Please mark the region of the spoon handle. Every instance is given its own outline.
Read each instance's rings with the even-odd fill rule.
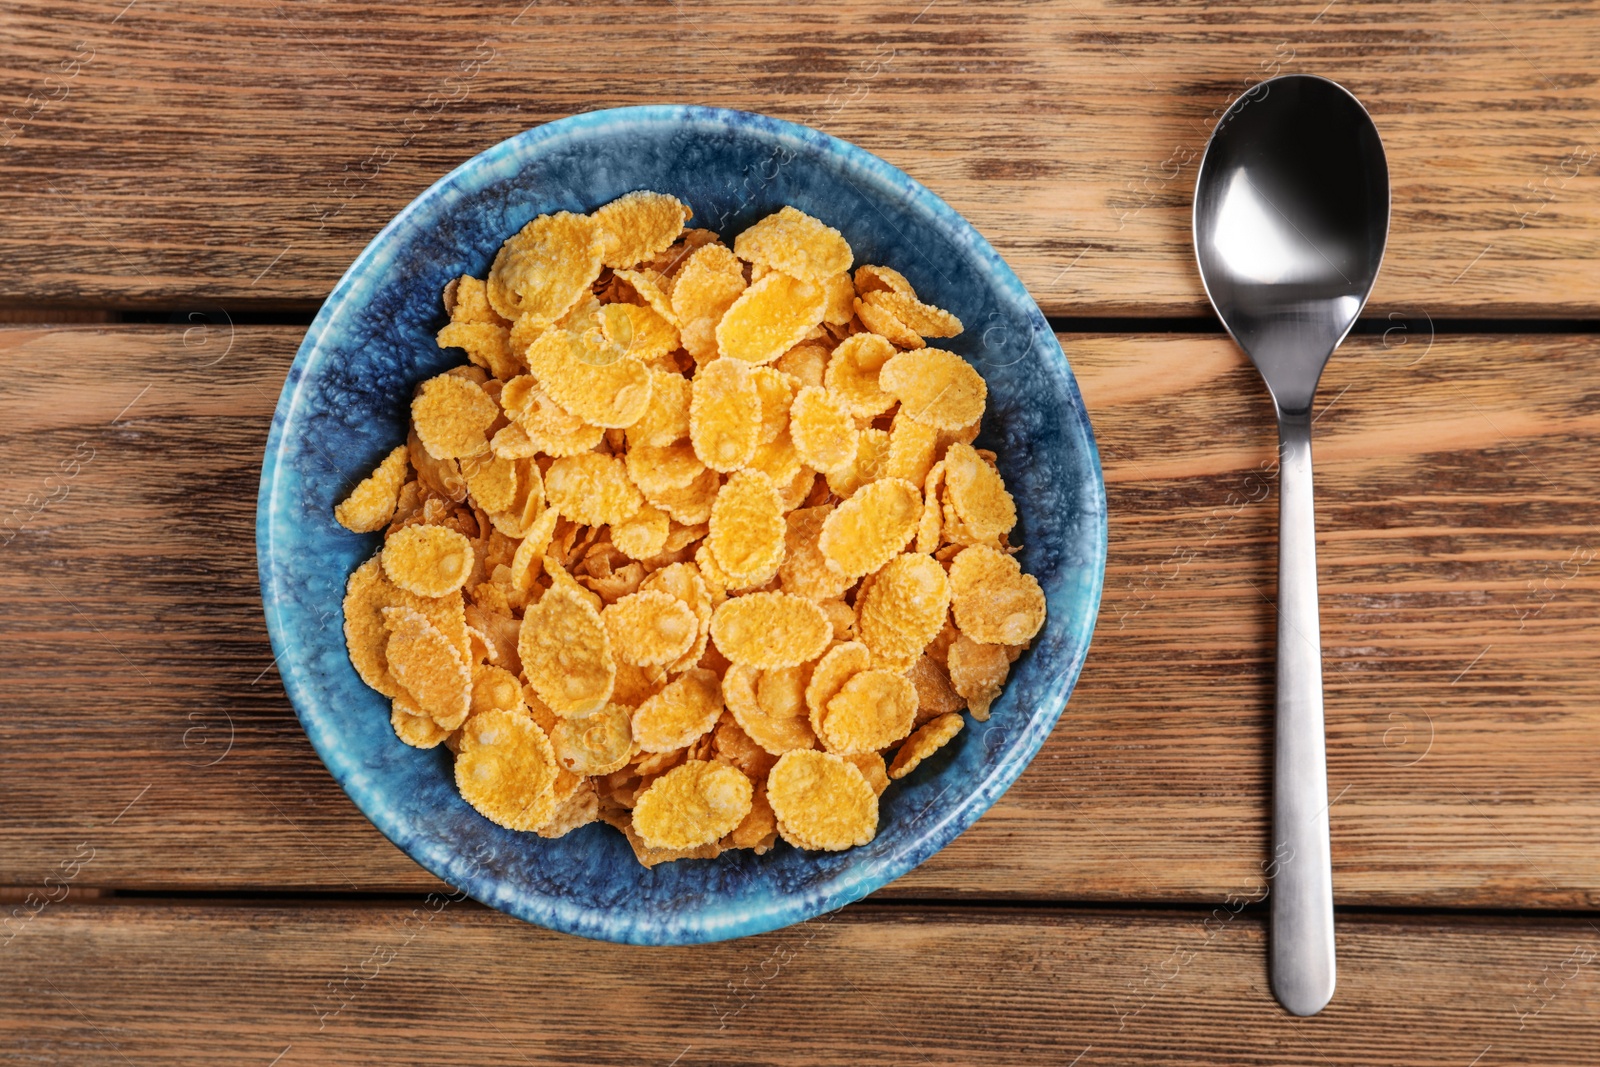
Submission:
[[[1311,421],[1309,413],[1280,413],[1280,526],[1273,831],[1273,878],[1270,915],[1270,980],[1273,993],[1287,1011],[1302,1016],[1315,1014],[1330,1001],[1336,984],[1326,768],[1311,455]]]

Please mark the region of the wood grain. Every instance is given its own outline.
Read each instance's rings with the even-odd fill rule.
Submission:
[[[1339,926],[1340,988],[1330,1007],[1312,1020],[1298,1020],[1277,1010],[1266,987],[1264,930],[1256,918],[1226,910],[1162,914],[856,907],[776,934],[711,946],[654,950],[579,941],[442,897],[380,906],[112,902],[49,905],[4,947],[0,983],[9,1009],[0,1019],[0,1059],[20,1063],[208,1065],[223,1062],[295,1065],[414,1062],[437,1064],[806,1064],[975,1063],[996,1064],[1325,1064],[1450,1067],[1591,1062],[1600,1034],[1600,933],[1590,922],[1348,917]]]
[[[1189,246],[1189,202],[1199,156],[1217,116],[1249,84],[1282,71],[1325,74],[1351,87],[1371,108],[1388,150],[1395,200],[1390,252],[1371,307],[1375,316],[1594,316],[1600,313],[1600,78],[1600,9],[1556,0],[1483,0],[1194,4],[1084,0],[958,4],[946,0],[788,6],[777,18],[764,5],[652,3],[541,4],[211,1],[17,0],[0,13],[0,294],[13,301],[126,306],[253,305],[319,302],[357,252],[398,209],[456,164],[503,138],[553,118],[604,107],[672,101],[738,107],[809,123],[869,148],[921,180],[969,217],[1015,267],[1051,315],[1188,314],[1204,308]]]
[[[0,489],[0,678],[0,736],[9,768],[0,780],[0,883],[38,886],[90,835],[98,853],[78,884],[140,888],[409,889],[437,884],[378,835],[336,787],[304,738],[274,674],[260,609],[253,549],[254,500],[269,415],[301,331],[282,328],[86,327],[0,330],[0,462],[9,475]],[[1335,886],[1342,904],[1593,907],[1600,903],[1600,767],[1591,756],[1600,717],[1600,546],[1592,476],[1593,439],[1600,430],[1600,338],[1558,336],[1400,338],[1354,338],[1327,371],[1316,446]],[[1079,375],[1103,453],[1111,511],[1111,560],[1095,644],[1069,710],[1030,770],[972,831],[885,893],[924,897],[1211,901],[1258,890],[1266,851],[1275,521],[1269,403],[1242,357],[1221,337],[1068,335],[1061,338]]]

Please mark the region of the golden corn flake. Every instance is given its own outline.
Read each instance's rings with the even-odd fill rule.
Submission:
[[[382,608],[384,621],[390,632],[385,654],[389,671],[418,708],[448,731],[459,727],[470,710],[471,679],[467,664],[457,648],[421,613],[405,607]]]
[[[626,706],[631,710],[659,692],[668,681],[667,671],[659,667],[641,667],[618,661],[611,702]]]
[[[854,640],[833,646],[819,661],[812,672],[804,693],[810,722],[814,730],[820,732],[822,720],[825,716],[828,704],[852,677],[870,667],[871,651],[864,645]]]
[[[545,493],[550,506],[565,518],[581,525],[602,525],[624,521],[638,511],[642,501],[640,491],[629,477],[624,461],[617,457],[594,452],[554,459],[544,477]]]
[[[463,798],[490,821],[511,830],[533,830],[547,822],[555,811],[557,800],[555,789],[558,767],[549,739],[531,718],[514,712],[493,711],[473,717],[462,732],[455,764],[455,781]]]
[[[789,499],[788,489],[805,468],[786,427],[775,439],[760,444],[746,466],[746,470],[761,472],[769,477],[785,502]],[[786,503],[785,510],[790,510],[795,505]]]
[[[678,326],[678,320],[665,287],[666,281],[665,276],[649,268],[643,268],[636,270],[627,270],[619,269],[614,272],[616,279],[626,283],[643,302],[669,323]]]
[[[671,303],[680,325],[680,335],[683,346],[696,359],[702,362],[717,354],[716,327],[726,312],[746,289],[743,267],[731,251],[721,245],[707,245],[691,253],[675,277],[671,294]]]
[[[631,729],[632,708],[617,703],[609,703],[601,709],[586,715],[560,719],[555,722],[549,737],[555,757],[561,766],[573,774],[588,776],[610,774],[626,765],[631,756],[633,741]]]
[[[519,372],[521,363],[511,350],[508,329],[504,326],[483,322],[457,322],[448,323],[436,334],[436,342],[442,348],[457,347],[463,349],[472,363],[487,370],[497,378],[509,378]]]
[[[825,522],[833,510],[832,504],[794,510],[786,518],[785,551],[779,572],[783,591],[815,600],[822,601],[840,596],[855,580],[829,567],[819,547],[819,538]]]
[[[960,522],[975,542],[993,542],[1013,528],[1018,518],[1014,501],[998,471],[981,457],[970,445],[957,443],[949,446],[944,461],[946,467],[944,497]]]
[[[887,474],[891,440],[889,432],[870,427],[859,431],[857,453],[851,464],[842,470],[830,473],[826,477],[830,492],[843,499],[852,495],[862,486]]]
[[[748,366],[736,360],[719,359],[701,368],[693,381],[690,414],[690,437],[695,451],[707,468],[722,472],[735,471],[749,462],[760,439],[761,420],[760,390]]]
[[[675,751],[693,743],[713,728],[723,709],[721,681],[713,671],[693,667],[639,705],[633,714],[632,727],[634,742],[641,751],[659,753]]]
[[[840,753],[853,753],[879,750],[905,737],[911,730],[917,704],[915,685],[901,674],[889,670],[869,669],[853,675],[827,704],[821,722],[820,738],[828,750]]]
[[[560,716],[580,715],[601,708],[611,695],[616,669],[608,634],[599,612],[571,579],[553,585],[524,615],[517,647],[525,677],[540,699]]]
[[[727,597],[730,591],[737,591],[743,588],[717,564],[708,544],[702,542],[695,550],[694,563],[699,573],[713,593],[714,597],[719,603]]]
[[[724,684],[724,696],[729,705],[730,714],[723,715],[713,732],[713,750],[716,757],[738,768],[756,783],[759,792],[776,758],[747,734],[732,715],[732,698],[726,678]],[[729,677],[734,673],[730,668]]]
[[[685,488],[650,494],[646,497],[650,504],[665,511],[674,520],[687,526],[708,522],[721,485],[721,480],[718,471],[707,469]]]
[[[859,297],[853,301],[853,309],[856,316],[867,330],[884,337],[899,348],[915,350],[923,348],[925,344],[923,338],[898,318],[891,310]]]
[[[578,302],[601,271],[606,242],[600,227],[588,216],[561,212],[532,219],[518,234],[506,241],[495,257],[487,282],[487,297],[494,310],[510,321],[525,314],[542,323],[553,322]]]
[[[840,599],[831,599],[818,602],[828,617],[833,630],[832,639],[836,642],[850,641],[855,639],[856,615],[852,607]]]
[[[786,274],[772,273],[749,286],[729,308],[717,325],[715,333],[717,348],[721,355],[756,364],[770,363],[799,342],[823,320],[826,294],[821,286]]]
[[[385,458],[335,509],[335,520],[352,532],[365,533],[382,529],[393,517],[401,487],[405,481],[409,466],[406,446],[399,446],[390,452]]]
[[[837,851],[868,843],[875,836],[878,823],[878,797],[857,766],[835,754],[808,750],[787,753],[777,761],[767,779],[767,796],[775,816],[779,833],[792,845],[805,849]]]
[[[475,558],[471,542],[455,531],[442,526],[412,525],[399,530],[386,539],[381,555],[385,576],[400,588],[424,597],[441,597],[461,588],[471,574]]]
[[[766,752],[778,757],[789,751],[814,747],[817,739],[810,726],[803,695],[803,682],[800,668],[794,667],[767,671],[736,664],[730,667],[724,679],[724,694],[728,709],[743,732]]]
[[[831,357],[828,349],[821,344],[813,342],[804,342],[790,349],[772,364],[773,368],[787,374],[795,381],[797,389],[809,386],[824,387],[827,365]]]
[[[692,382],[678,373],[650,368],[651,392],[650,401],[643,415],[627,431],[627,440],[630,448],[638,446],[664,447],[688,438],[690,430],[690,413],[692,394]]]
[[[926,349],[921,351],[900,353],[884,364],[878,376],[881,387],[900,401],[902,413],[938,429],[956,429],[977,421],[982,416],[986,399],[986,384],[976,370],[958,355],[939,349]]]
[[[876,795],[881,796],[886,790],[890,780],[885,760],[877,751],[844,755],[844,759],[856,766]]]
[[[802,465],[790,482],[780,487],[779,491],[785,512],[795,509],[811,498],[817,478],[817,473],[809,467]]]
[[[735,238],[734,253],[745,261],[765,266],[793,277],[821,283],[850,269],[853,257],[850,247],[840,232],[817,219],[790,206],[786,206],[749,227]]]
[[[669,593],[689,606],[697,618],[698,631],[695,643],[683,657],[668,666],[670,672],[676,674],[697,663],[705,651],[709,636],[709,629],[714,607],[710,590],[695,566],[689,563],[674,563],[652,573],[641,585],[641,591],[658,590]]]
[[[887,412],[897,401],[879,386],[879,374],[883,365],[896,354],[895,348],[887,339],[872,333],[860,333],[847,338],[834,349],[826,369],[825,384],[828,392],[843,401],[854,416],[871,417]]]
[[[652,385],[650,369],[634,358],[614,358],[619,350],[609,350],[596,331],[577,336],[562,330],[552,330],[541,335],[527,350],[527,364],[541,387],[562,409],[596,427],[623,428],[638,422],[648,407]]]
[[[947,311],[922,302],[909,292],[875,291],[864,295],[863,300],[867,305],[890,313],[910,330],[922,337],[946,338],[955,336],[962,332],[963,327],[959,318]]]
[[[753,849],[758,856],[766,853],[776,842],[777,837],[776,820],[766,796],[765,775],[759,781],[755,781],[751,810],[736,828],[721,841],[722,847],[732,849]]]
[[[392,587],[383,575],[380,557],[375,554],[350,574],[342,606],[344,622],[343,629],[351,662],[363,682],[391,700],[405,691],[390,673],[385,653],[389,632],[382,615],[382,610],[393,605]]]
[[[514,489],[510,504],[503,510],[491,511],[489,515],[493,527],[503,536],[512,538],[529,537],[547,511],[544,482],[537,463],[531,459],[514,460],[515,472]]]
[[[497,458],[510,459],[533,458],[542,451],[521,426],[513,421],[498,429],[490,440],[491,451]],[[604,434],[599,429],[595,428],[597,433]],[[587,449],[577,449],[573,451],[583,451]]]
[[[441,460],[475,455],[488,450],[486,432],[499,414],[499,406],[476,383],[448,372],[424,381],[411,405],[412,425],[429,456]]]
[[[687,849],[710,844],[734,830],[750,812],[753,799],[753,785],[742,772],[724,763],[704,760],[690,760],[658,777],[639,797],[633,811],[633,827],[645,845],[652,848]]]
[[[950,583],[942,566],[929,555],[904,554],[896,557],[879,571],[870,589],[858,601],[858,628],[862,642],[867,645],[878,662],[908,667],[942,628],[950,602]]]
[[[472,500],[489,513],[505,511],[513,507],[516,502],[518,485],[518,469],[515,461],[490,453],[463,460],[461,466]]]
[[[784,554],[785,522],[778,490],[766,475],[758,471],[740,471],[731,476],[720,489],[709,520],[708,546],[718,566],[738,585],[755,585],[770,579],[776,572]]]
[[[1010,659],[1004,646],[976,642],[962,633],[951,644],[947,653],[948,672],[953,688],[966,702],[975,719],[979,721],[987,721],[992,703],[998,696],[1009,672]]]
[[[795,666],[822,655],[831,636],[832,628],[827,617],[812,600],[781,592],[762,592],[740,596],[727,600],[714,611],[710,634],[718,648],[731,662],[763,669]]]
[[[761,406],[761,429],[758,435],[758,442],[764,444],[778,438],[788,428],[789,412],[797,387],[797,381],[787,374],[768,365],[752,369],[752,376],[756,384]]]
[[[797,451],[805,464],[824,474],[842,470],[854,461],[858,446],[858,431],[846,405],[823,388],[808,386],[799,391],[791,407],[789,429]]]
[[[582,826],[597,821],[599,817],[599,797],[591,780],[579,778],[577,788],[569,795],[559,800],[549,820],[532,831],[543,838],[559,838]]]
[[[634,445],[628,449],[625,460],[629,476],[637,487],[646,495],[656,495],[689,487],[706,469],[691,445],[685,442],[663,446]]]
[[[486,666],[473,678],[470,702],[470,714],[478,714],[493,710],[524,712],[526,708],[521,685],[514,673],[501,667]]]
[[[484,323],[504,326],[508,322],[489,305],[485,281],[467,275],[463,275],[446,284],[443,294],[444,307],[452,322],[463,323]]]
[[[914,535],[922,515],[922,496],[915,485],[901,479],[885,478],[870,483],[835,508],[826,519],[817,543],[830,568],[847,577],[857,577],[876,571],[901,551]]]
[[[453,733],[438,725],[435,720],[407,697],[399,696],[393,699],[391,709],[391,726],[398,738],[408,746],[424,750],[435,748]]]
[[[963,709],[966,705],[966,701],[950,682],[950,673],[943,664],[929,654],[923,653],[905,674],[917,689],[917,719],[914,724],[921,727],[925,721]]]
[[[930,470],[924,483],[924,505],[915,540],[914,550],[919,553],[933,553],[938,547],[943,533],[941,495],[944,482],[945,470],[944,460],[939,460]]]
[[[964,720],[959,714],[948,713],[928,721],[911,734],[897,751],[888,772],[889,778],[900,779],[915,770],[917,766],[956,736],[964,727]]]
[[[939,448],[938,431],[902,412],[894,418],[889,435],[889,451],[886,463],[885,476],[905,479],[919,485],[924,484],[936,460]]]
[[[821,282],[825,294],[824,323],[832,326],[843,327],[848,325],[854,314],[853,306],[856,294],[850,274],[845,270],[831,276]]]
[[[621,661],[638,666],[664,666],[680,658],[693,644],[698,632],[698,620],[688,604],[667,592],[642,590],[622,597],[601,612],[609,631],[614,655]]]
[[[912,293],[913,289],[908,280],[899,272],[886,266],[864,264],[856,269],[854,276],[854,287],[858,295],[864,296],[875,291],[884,291]]]
[[[630,358],[646,362],[661,358],[679,347],[678,329],[648,306],[614,303],[602,306],[598,315],[601,333],[610,344]]]
[[[974,545],[963,549],[952,561],[950,568],[953,613],[957,627],[974,641],[1000,645],[1021,645],[1031,640],[1042,626],[1046,615],[1045,598],[1037,579],[1021,571],[1020,565],[1014,557],[985,545]]]
[[[631,267],[662,252],[677,240],[692,212],[689,207],[671,195],[641,190],[626,194],[593,212],[592,217],[601,234],[604,249],[602,259],[605,266],[616,268]]]
[[[660,554],[668,549],[671,521],[667,513],[645,503],[632,516],[620,523],[611,523],[610,532],[611,543],[625,555],[634,560],[646,560]]]

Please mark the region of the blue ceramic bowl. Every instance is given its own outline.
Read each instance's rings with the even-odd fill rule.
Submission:
[[[1075,380],[1051,329],[1018,279],[982,237],[944,202],[902,172],[859,148],[808,128],[749,113],[692,107],[654,106],[600,111],[553,122],[498,144],[451,172],[402,211],[355,260],[311,325],[283,388],[266,448],[258,505],[258,564],[268,626],[282,679],[307,735],[337,781],[376,827],[424,867],[482,902],[534,923],[587,937],[642,944],[695,943],[760,933],[815,916],[860,898],[920,864],[973,823],[1015,780],[1055,725],[1080,670],[1099,603],[1106,548],[1105,500],[1096,447]],[[745,851],[644,869],[616,830],[596,823],[555,841],[499,828],[476,813],[457,795],[447,750],[420,751],[403,745],[390,730],[388,702],[361,682],[346,659],[340,602],[348,573],[377,548],[378,535],[351,535],[332,520],[333,505],[403,437],[414,384],[464,360],[432,340],[444,320],[440,289],[460,273],[483,276],[502,241],[540,212],[588,210],[641,187],[671,193],[695,209],[693,224],[713,228],[726,239],[785,203],[841,229],[860,263],[888,264],[905,274],[924,298],[959,315],[967,329],[946,345],[976,364],[989,383],[989,403],[978,445],[993,448],[1018,505],[1021,561],[1048,594],[1048,620],[1030,650],[1019,659],[988,723],[971,723],[954,742],[884,794],[878,836],[868,845],[840,853],[801,852],[782,843],[762,857]]]

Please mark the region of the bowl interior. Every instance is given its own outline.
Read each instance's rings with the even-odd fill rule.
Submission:
[[[312,743],[343,788],[381,831],[426,868],[485,903],[548,927],[592,937],[638,943],[688,943],[756,933],[805,919],[857,899],[922,862],[973,822],[1015,779],[1055,724],[1080,669],[1098,605],[1105,553],[1104,493],[1095,445],[1073,376],[1051,330],[1017,278],[961,216],[907,176],[860,149],[804,127],[741,112],[685,107],[648,107],[596,112],[548,124],[493,147],[444,178],[393,220],[351,266],[309,329],[280,398],[266,452],[258,511],[258,558],[269,629],[284,684]],[[1017,663],[988,723],[970,723],[952,744],[883,794],[879,836],[869,845],[841,853],[805,853],[782,844],[762,857],[744,851],[643,869],[617,831],[594,824],[555,841],[500,829],[473,811],[455,791],[448,751],[407,748],[391,732],[387,702],[358,679],[345,654],[340,606],[346,577],[378,545],[379,535],[350,535],[332,520],[332,507],[403,435],[414,384],[463,360],[432,340],[445,320],[439,295],[446,281],[465,272],[482,277],[502,241],[540,212],[589,210],[640,187],[672,193],[695,209],[692,225],[711,227],[725,238],[788,203],[842,230],[860,262],[888,264],[905,274],[924,298],[959,315],[966,331],[943,345],[972,361],[989,382],[989,404],[978,445],[994,449],[1021,516],[1012,540],[1047,594],[1050,615],[1042,632]]]

